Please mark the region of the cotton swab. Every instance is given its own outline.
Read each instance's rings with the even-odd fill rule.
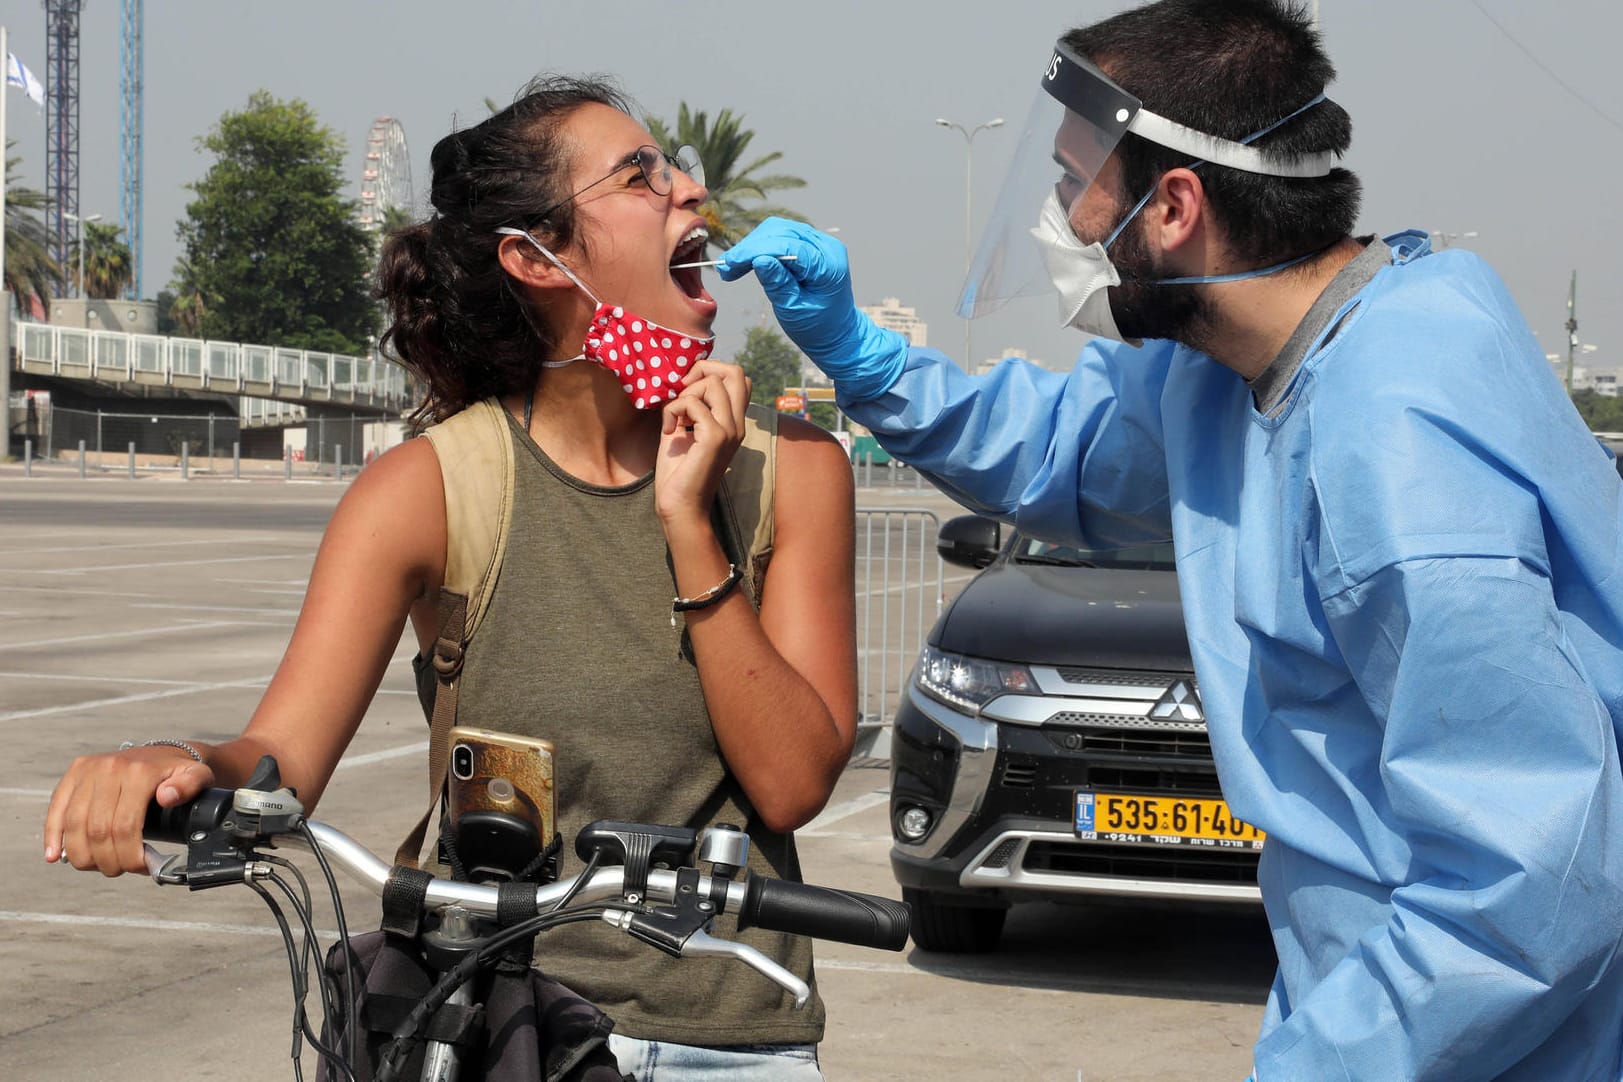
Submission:
[[[670,269],[680,269],[715,266],[728,261],[722,260],[712,260],[671,265]],[[799,259],[796,255],[790,254],[773,257],[785,262],[795,262]]]

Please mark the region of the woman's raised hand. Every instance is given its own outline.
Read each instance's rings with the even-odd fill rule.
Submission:
[[[171,807],[198,796],[214,782],[214,771],[175,747],[149,745],[111,753],[83,756],[74,761],[53,792],[47,813],[44,835],[44,857],[47,862],[64,861],[81,870],[98,870],[107,876],[146,871],[141,832],[149,803],[155,798],[163,807]]]
[[[670,524],[693,516],[707,523],[721,478],[743,438],[746,408],[750,400],[751,382],[739,366],[707,359],[693,366],[679,395],[663,407],[663,428],[655,475],[655,505],[661,521]]]

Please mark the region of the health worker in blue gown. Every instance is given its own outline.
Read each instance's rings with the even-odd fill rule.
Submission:
[[[1174,540],[1188,635],[1224,793],[1236,813],[1268,834],[1258,875],[1280,962],[1253,1060],[1256,1080],[1619,1080],[1623,1034],[1623,782],[1617,747],[1623,716],[1623,499],[1611,456],[1588,434],[1497,274],[1465,250],[1432,251],[1424,232],[1353,238],[1360,185],[1337,161],[1351,142],[1347,112],[1323,95],[1334,73],[1308,17],[1275,0],[1164,0],[1064,35],[1038,80],[1037,100],[960,303],[969,317],[1036,290],[1058,289],[1062,321],[1095,336],[1068,374],[1009,360],[980,377],[873,324],[854,308],[843,246],[801,224],[770,220],[724,255],[723,277],[756,275],[787,334],[834,380],[841,408],[957,500],[1043,538],[1095,548]]]

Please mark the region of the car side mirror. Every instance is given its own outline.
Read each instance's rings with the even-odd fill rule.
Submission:
[[[1001,523],[978,515],[964,515],[948,520],[940,529],[937,540],[937,550],[940,557],[948,563],[977,570],[987,567],[994,561],[1002,545]]]

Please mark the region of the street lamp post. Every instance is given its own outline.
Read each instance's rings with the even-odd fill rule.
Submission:
[[[975,135],[982,131],[1002,126],[1005,122],[1003,118],[999,117],[966,130],[963,125],[938,117],[935,122],[939,126],[956,130],[966,138],[965,232],[965,276],[969,273],[972,256],[971,215],[972,187],[972,146]],[[967,317],[964,322],[964,343],[963,366],[967,372],[971,369],[972,361],[970,353],[971,343],[971,321]]]
[[[83,228],[85,223],[101,220],[103,216],[99,213],[80,217],[70,212],[62,211],[63,215],[76,223],[76,231],[77,235],[76,248],[79,274],[78,279],[78,298],[85,299],[85,277],[83,237]],[[86,318],[88,326],[88,312]]]

